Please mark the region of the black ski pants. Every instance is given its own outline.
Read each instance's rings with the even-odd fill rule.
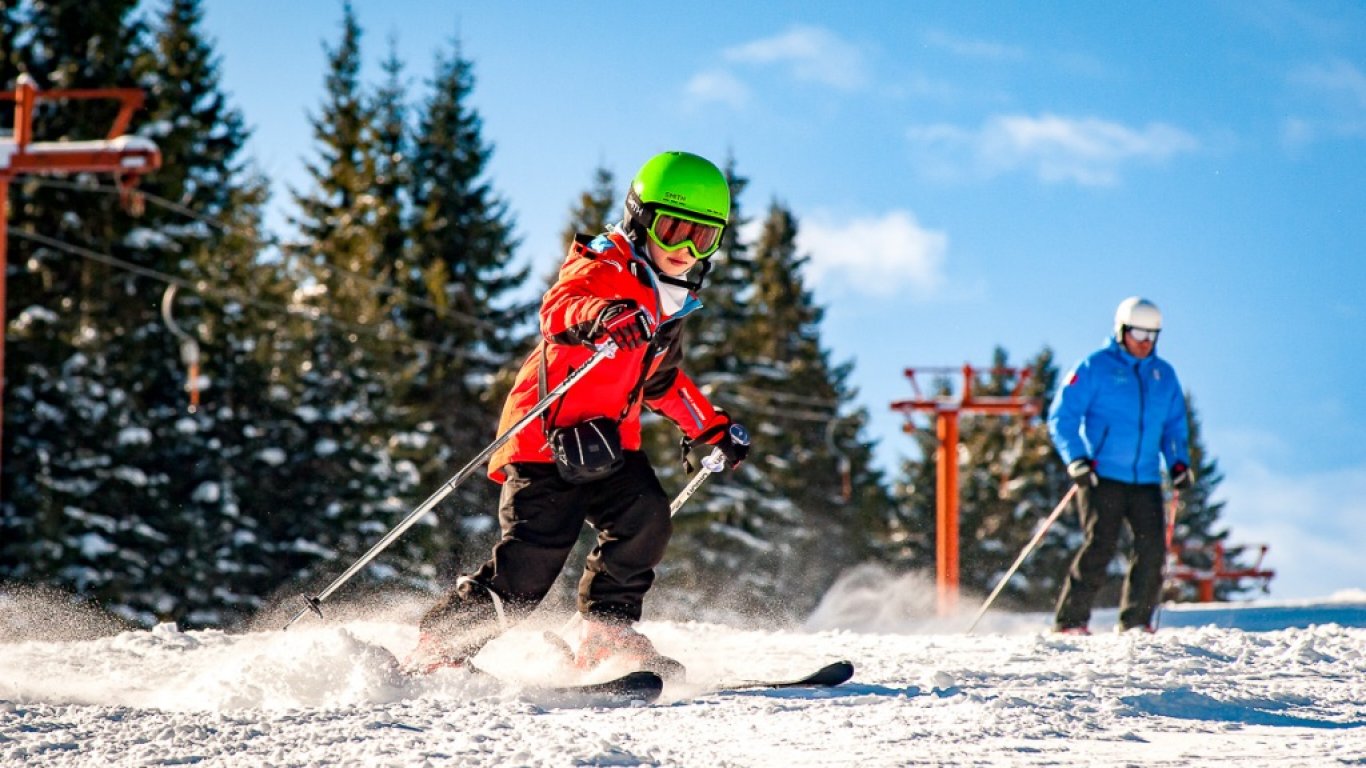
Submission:
[[[1108,567],[1115,555],[1122,524],[1128,523],[1133,536],[1133,551],[1121,599],[1120,626],[1125,629],[1149,625],[1161,594],[1165,543],[1161,487],[1156,484],[1130,484],[1101,478],[1094,487],[1080,487],[1077,495],[1080,520],[1085,538],[1070,568],[1057,605],[1055,624],[1058,628],[1083,627],[1088,624],[1094,599],[1105,580]]]
[[[585,521],[598,531],[596,547],[589,553],[578,589],[578,609],[586,616],[606,620],[633,622],[641,618],[643,597],[654,581],[654,568],[661,562],[672,532],[670,503],[646,455],[641,451],[624,451],[625,464],[609,477],[577,486],[562,479],[553,463],[517,463],[505,468],[507,479],[502,488],[499,515],[502,538],[493,548],[492,557],[470,576],[461,579],[421,620],[421,629],[470,639],[471,646],[479,644],[499,631],[495,596],[510,623],[527,615],[548,593],[563,568]]]

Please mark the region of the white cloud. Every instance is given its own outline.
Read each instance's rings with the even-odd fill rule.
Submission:
[[[960,37],[941,30],[930,30],[921,37],[929,45],[964,58],[1008,61],[1021,60],[1026,57],[1023,48],[985,40]]]
[[[1308,105],[1309,115],[1298,115],[1286,121],[1282,133],[1283,143],[1293,148],[1321,138],[1337,136],[1356,137],[1366,136],[1366,74],[1348,61],[1335,60],[1330,62],[1297,68],[1288,77],[1297,94],[1309,94],[1315,103]]]
[[[1312,142],[1316,137],[1316,131],[1314,126],[1310,121],[1296,117],[1286,118],[1282,123],[1282,129],[1281,133],[1282,143],[1290,147],[1295,147]]]
[[[853,90],[863,87],[868,81],[867,69],[861,48],[823,28],[797,25],[781,34],[747,43],[727,49],[722,56],[728,61],[738,63],[771,64],[789,67],[792,76],[799,80],[814,82],[845,90]]]
[[[1344,98],[1348,103],[1348,107],[1359,111],[1366,110],[1366,75],[1349,62],[1341,60],[1336,60],[1331,62],[1299,68],[1291,76],[1292,82]]]
[[[1121,169],[1132,162],[1160,162],[1180,153],[1194,150],[1200,145],[1192,135],[1165,123],[1151,123],[1142,128],[1132,128],[1116,122],[1093,118],[1071,118],[1045,114],[1040,116],[1002,115],[989,118],[977,131],[944,124],[911,127],[907,135],[922,169],[931,174],[955,177],[975,175],[993,176],[1018,170],[1030,171],[1045,183],[1070,182],[1085,186],[1106,186],[1118,183]]]
[[[749,88],[732,74],[724,70],[714,69],[699,73],[689,80],[685,87],[685,93],[690,97],[687,103],[695,103],[718,102],[734,108],[742,108],[749,102],[751,94]]]
[[[945,282],[943,272],[949,239],[944,232],[923,228],[910,212],[892,211],[882,216],[836,221],[825,215],[810,216],[802,221],[798,234],[799,251],[811,256],[806,275],[808,283],[828,290],[874,296],[889,296],[902,291],[922,297],[935,293]]]

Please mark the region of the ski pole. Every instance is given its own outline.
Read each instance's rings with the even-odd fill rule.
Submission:
[[[710,475],[721,471],[725,464],[725,457],[720,448],[715,448],[711,454],[701,460],[701,467],[697,473],[671,503],[670,510],[672,518],[688,499],[693,496]],[[733,442],[743,445],[749,445],[750,439],[748,434],[744,427],[738,424],[732,424],[728,430],[730,438]]]
[[[447,482],[392,529],[358,560],[316,596],[303,596],[307,605],[291,618],[284,626],[285,631],[310,611],[322,618],[320,604],[338,589],[462,483],[499,448],[537,417],[554,401],[604,359],[613,356],[617,350],[615,343],[609,342],[596,348],[595,352],[587,361],[531,408],[522,418],[491,443],[453,476]]]
[[[995,599],[1015,572],[1019,568],[1030,553],[1039,543],[1047,531],[1060,515],[1077,490],[1077,486],[1073,485],[1067,492],[1045,521],[1005,575],[999,581],[995,588],[984,602],[967,630],[967,634],[971,634],[977,624]]]

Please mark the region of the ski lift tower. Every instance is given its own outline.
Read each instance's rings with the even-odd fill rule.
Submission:
[[[1038,399],[1024,397],[1022,391],[1031,373],[1030,369],[988,369],[984,372],[1016,376],[1016,386],[1008,396],[984,396],[975,394],[973,387],[977,370],[966,364],[960,369],[941,367],[904,369],[915,395],[913,399],[892,402],[891,409],[907,416],[903,431],[915,432],[913,414],[924,412],[934,414],[938,443],[936,451],[936,533],[938,611],[941,616],[951,615],[956,608],[959,588],[959,417],[960,413],[1034,416],[1042,411]],[[915,377],[917,373],[946,376],[961,372],[964,382],[956,399],[952,394],[927,398],[921,393]]]
[[[13,132],[11,136],[0,135],[0,431],[3,423],[4,349],[7,315],[5,308],[5,284],[7,268],[7,251],[8,189],[12,178],[27,174],[105,173],[114,175],[125,205],[136,208],[135,185],[138,177],[161,166],[161,155],[155,144],[147,138],[126,135],[132,115],[145,101],[141,89],[61,89],[41,91],[27,74],[18,76],[14,92],[0,92],[0,102],[11,101],[15,103]],[[112,100],[119,102],[119,110],[105,138],[100,140],[37,142],[33,141],[33,119],[39,101]]]

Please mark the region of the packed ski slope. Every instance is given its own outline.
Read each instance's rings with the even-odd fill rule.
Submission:
[[[292,765],[612,766],[1195,765],[1231,762],[1261,766],[1366,765],[1366,592],[1321,602],[1164,609],[1162,630],[1151,636],[1109,633],[1114,614],[1099,614],[1089,639],[1047,634],[1047,616],[990,614],[971,637],[962,632],[966,619],[940,620],[905,615],[907,581],[832,591],[805,628],[758,628],[741,619],[729,624],[649,622],[644,627],[662,649],[689,664],[689,683],[669,686],[655,705],[606,708],[548,705],[526,691],[448,672],[411,680],[393,675],[385,648],[401,654],[416,640],[413,626],[392,612],[346,613],[321,623],[311,616],[289,631],[179,632],[171,626],[109,635],[48,603],[0,603],[0,766]],[[528,626],[494,642],[479,657],[485,666],[531,684],[557,676],[537,626]],[[721,681],[805,672],[838,657],[858,664],[854,681],[832,690],[717,691]]]

